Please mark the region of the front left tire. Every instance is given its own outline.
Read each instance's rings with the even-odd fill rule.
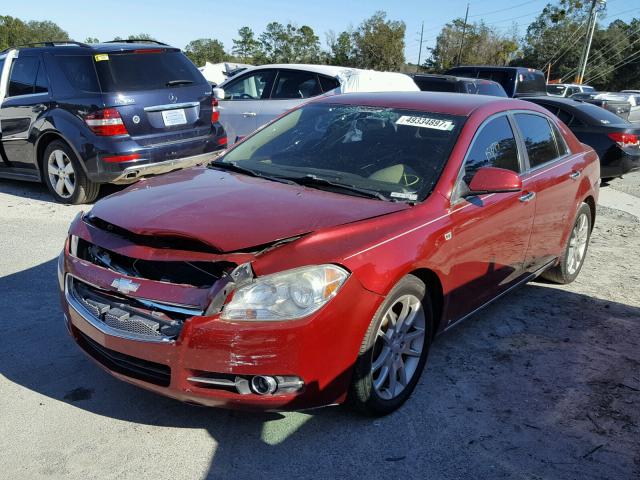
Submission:
[[[433,310],[424,282],[412,275],[407,275],[391,291],[374,316],[362,342],[358,358],[355,365],[349,395],[350,404],[367,415],[376,416],[389,414],[401,406],[410,396],[418,382],[425,365],[432,336],[433,323]]]

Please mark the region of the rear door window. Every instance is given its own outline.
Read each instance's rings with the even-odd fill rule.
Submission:
[[[44,69],[44,66],[42,62],[40,62],[38,69],[34,86],[34,93],[48,93],[48,81],[46,73]]]
[[[313,97],[322,93],[320,83],[316,74],[312,72],[287,70],[280,70],[271,96],[272,99],[300,99]]]
[[[39,57],[20,57],[14,60],[11,70],[9,81],[8,96],[10,97],[14,96],[25,95],[34,93],[34,87],[39,61]]]
[[[334,78],[332,78],[322,75],[318,75],[319,79],[323,92],[328,92],[335,89],[340,86],[340,85],[339,81]]]
[[[68,55],[66,56],[56,56],[56,62],[64,74],[71,87],[82,92],[100,92],[92,56],[88,55]]]
[[[486,167],[494,167],[506,169],[519,173],[520,168],[517,145],[512,128],[506,116],[502,115],[490,120],[482,126],[475,138],[467,156],[464,166],[463,180],[468,184],[471,180],[479,168]]]
[[[555,139],[549,121],[545,118],[539,115],[518,113],[514,115],[517,124],[525,144],[526,149],[529,159],[530,168],[535,168],[559,157],[559,154]]]
[[[564,123],[568,126],[571,126],[573,118],[572,114],[562,109],[557,109],[556,116]]]
[[[275,74],[275,70],[263,70],[243,76],[224,86],[225,100],[250,100],[265,99],[269,97],[271,87]]]
[[[176,88],[206,83],[205,79],[195,66],[185,55],[178,51],[168,51],[161,49],[143,49],[130,52],[95,54],[95,65],[101,88],[103,92],[124,92]]]

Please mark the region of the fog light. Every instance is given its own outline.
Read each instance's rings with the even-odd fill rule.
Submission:
[[[254,376],[251,380],[251,388],[254,393],[261,395],[273,394],[277,388],[277,383],[276,379],[270,376]]]

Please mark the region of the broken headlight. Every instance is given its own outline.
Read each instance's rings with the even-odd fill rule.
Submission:
[[[334,297],[348,277],[349,273],[344,269],[334,265],[319,265],[303,267],[256,278],[249,283],[240,286],[236,291],[231,301],[224,306],[221,318],[226,320],[271,321],[299,319],[316,311]]]

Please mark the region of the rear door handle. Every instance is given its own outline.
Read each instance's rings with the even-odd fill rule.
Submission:
[[[519,197],[520,202],[526,203],[534,199],[536,195],[536,193],[534,192],[529,192]]]
[[[244,112],[241,114],[245,117],[254,117],[258,114],[255,112]]]
[[[581,174],[581,171],[579,170],[575,170],[577,171],[573,171],[569,176],[572,180],[575,180],[579,178]]]

